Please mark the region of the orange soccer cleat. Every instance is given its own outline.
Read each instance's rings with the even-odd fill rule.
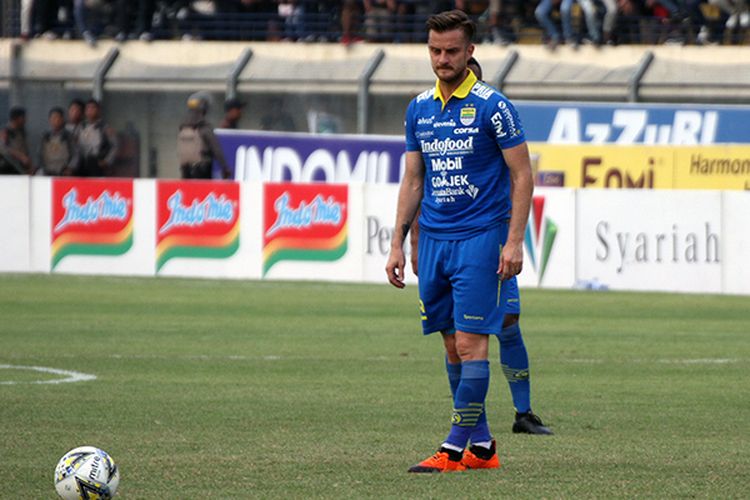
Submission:
[[[462,464],[461,457],[461,453],[456,451],[441,448],[432,456],[409,468],[408,472],[413,473],[436,473],[458,471],[463,471],[466,467]]]
[[[464,453],[461,463],[467,469],[492,469],[499,468],[501,465],[496,450],[496,444],[495,440],[492,440],[492,444],[489,450],[476,446],[472,446],[467,450]]]

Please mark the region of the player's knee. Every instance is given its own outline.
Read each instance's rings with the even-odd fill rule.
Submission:
[[[461,359],[456,348],[455,335],[452,331],[442,331],[441,333],[442,335],[447,358],[449,363],[454,364],[460,363]]]
[[[522,341],[520,328],[516,319],[516,321],[507,326],[505,325],[498,336],[501,345],[510,345],[515,344]]]
[[[487,338],[485,335],[473,334],[466,334],[460,335],[456,335],[455,343],[456,351],[462,362],[464,361],[481,360],[487,358]]]
[[[504,329],[518,323],[520,315],[518,314],[505,314],[503,323],[503,327]]]

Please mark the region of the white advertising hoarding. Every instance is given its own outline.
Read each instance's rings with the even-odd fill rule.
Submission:
[[[536,188],[533,196],[531,209],[524,239],[524,269],[518,277],[519,285],[525,287],[565,288],[572,287],[575,281],[575,190],[566,188]]]
[[[30,200],[30,184],[28,176],[0,176],[0,211],[3,215],[0,219],[0,265],[0,271],[7,272],[28,272],[30,268],[31,249],[30,234],[31,205]]]
[[[722,250],[721,191],[594,190],[586,189],[577,191],[578,242],[576,263],[578,278],[585,281],[596,280],[613,289],[720,293],[722,289],[721,268]]]
[[[399,187],[397,184],[379,185],[368,184],[364,186],[364,216],[360,222],[363,233],[363,249],[364,281],[375,283],[387,283],[385,269],[390,251],[394,228]],[[407,261],[406,282],[416,284],[417,280],[410,263],[411,252],[410,237],[407,237],[404,247]]]
[[[722,260],[724,283],[723,292],[733,294],[750,294],[750,191],[725,191],[723,195],[723,217],[724,223],[723,228],[726,242],[723,247]]]

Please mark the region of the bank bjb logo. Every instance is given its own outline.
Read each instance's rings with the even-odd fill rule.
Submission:
[[[52,223],[51,246],[51,268],[54,269],[67,255],[78,255],[120,256],[128,252],[133,245],[133,184],[131,180],[123,181],[72,179],[52,179]]]
[[[545,215],[545,197],[541,196],[535,196],[532,201],[532,206],[525,234],[525,246],[533,267],[537,274],[537,283],[541,284],[547,268],[554,245],[558,230],[557,224]]]
[[[476,108],[467,106],[460,109],[460,121],[464,126],[468,126],[472,124],[475,120],[476,114]]]
[[[196,182],[163,181],[157,184],[157,224],[156,271],[160,271],[166,263],[175,258],[222,259],[230,257],[237,252],[240,242],[240,217],[239,184],[232,182]]]
[[[278,263],[286,260],[309,261],[336,261],[346,254],[348,246],[348,185],[314,184],[264,184],[264,193],[263,276]]]

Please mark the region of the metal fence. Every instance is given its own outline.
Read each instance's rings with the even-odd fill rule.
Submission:
[[[287,40],[305,42],[350,42],[421,43],[425,41],[425,21],[438,5],[446,6],[452,3],[421,0],[401,2],[398,13],[367,17],[360,9],[344,13],[344,2],[299,0],[294,9],[256,12],[225,12],[218,8],[202,9],[185,7],[189,2],[159,1],[153,17],[153,38],[166,40],[183,38],[231,41],[270,41]],[[693,7],[666,15],[662,9],[633,13],[619,12],[612,42],[621,44],[701,43],[750,44],[749,29],[738,24],[731,28],[726,27],[727,15],[714,4],[706,2],[686,2]],[[534,15],[534,8],[539,2],[517,0],[504,2],[500,15],[495,20],[485,11],[472,14],[479,28],[478,42],[536,44],[545,42],[545,35]],[[2,37],[21,37],[21,0],[2,0]],[[111,39],[117,35],[115,2],[100,2],[93,24],[98,36]],[[50,36],[80,38],[69,7],[62,6],[46,33]],[[576,3],[573,9],[573,26],[579,41],[586,42],[584,16]],[[602,4],[596,2],[600,30],[604,9]],[[559,13],[553,13],[553,22],[560,26]],[[33,36],[35,23],[30,21],[29,35]]]

